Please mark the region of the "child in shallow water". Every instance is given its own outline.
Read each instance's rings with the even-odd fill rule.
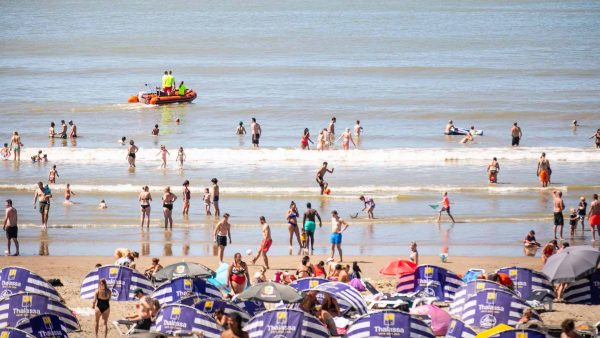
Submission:
[[[579,221],[579,216],[575,208],[570,208],[570,222],[569,220],[570,228],[570,234],[571,238],[574,237],[577,225]]]
[[[204,199],[205,209],[206,215],[211,215],[211,196],[209,188],[206,188],[205,187],[203,201]]]

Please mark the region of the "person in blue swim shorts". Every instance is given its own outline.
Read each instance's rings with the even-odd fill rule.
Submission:
[[[336,246],[339,253],[341,263],[343,260],[341,244],[342,242],[342,233],[349,227],[348,223],[339,217],[338,213],[335,209],[332,213],[332,232],[330,238],[331,250],[331,254],[330,258],[334,260],[335,251]]]

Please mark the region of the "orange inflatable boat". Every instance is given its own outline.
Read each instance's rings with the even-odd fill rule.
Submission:
[[[139,102],[147,104],[158,105],[170,104],[177,103],[184,103],[191,102],[197,97],[197,93],[191,89],[186,91],[185,95],[180,95],[174,94],[168,95],[162,95],[160,96],[155,93],[141,93],[138,95],[131,96],[128,101],[130,103],[135,103]]]

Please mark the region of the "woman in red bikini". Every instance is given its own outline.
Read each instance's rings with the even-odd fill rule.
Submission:
[[[250,280],[249,275],[248,268],[246,263],[242,261],[242,257],[240,253],[236,253],[234,256],[234,260],[228,269],[227,280],[227,287],[232,289],[231,290],[234,295],[243,292]]]

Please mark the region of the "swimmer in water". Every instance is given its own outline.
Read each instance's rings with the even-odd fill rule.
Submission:
[[[589,138],[590,139],[595,138],[595,142],[596,148],[600,148],[600,128],[599,128],[594,135]]]
[[[59,175],[56,168],[56,164],[55,166],[54,164],[50,172],[49,173],[48,179],[49,183],[56,183],[56,178],[60,176]]]
[[[356,144],[352,138],[352,135],[349,128],[346,128],[344,132],[342,134],[338,139],[337,141],[342,140],[342,146],[343,150],[349,150],[349,146],[350,142],[352,143],[355,148],[356,148]]]
[[[236,130],[236,135],[244,135],[246,134],[246,130],[244,126],[242,121],[240,121],[238,126]]]
[[[65,193],[65,204],[71,203],[70,200],[71,196],[75,196],[76,195],[70,188],[70,184],[68,183],[66,184]]]
[[[179,166],[182,170],[183,167],[183,164],[186,159],[186,156],[184,152],[183,147],[180,147],[178,153],[176,160],[179,164]]]
[[[107,209],[107,205],[105,201],[106,200],[101,200],[101,202],[99,204],[99,209]]]

